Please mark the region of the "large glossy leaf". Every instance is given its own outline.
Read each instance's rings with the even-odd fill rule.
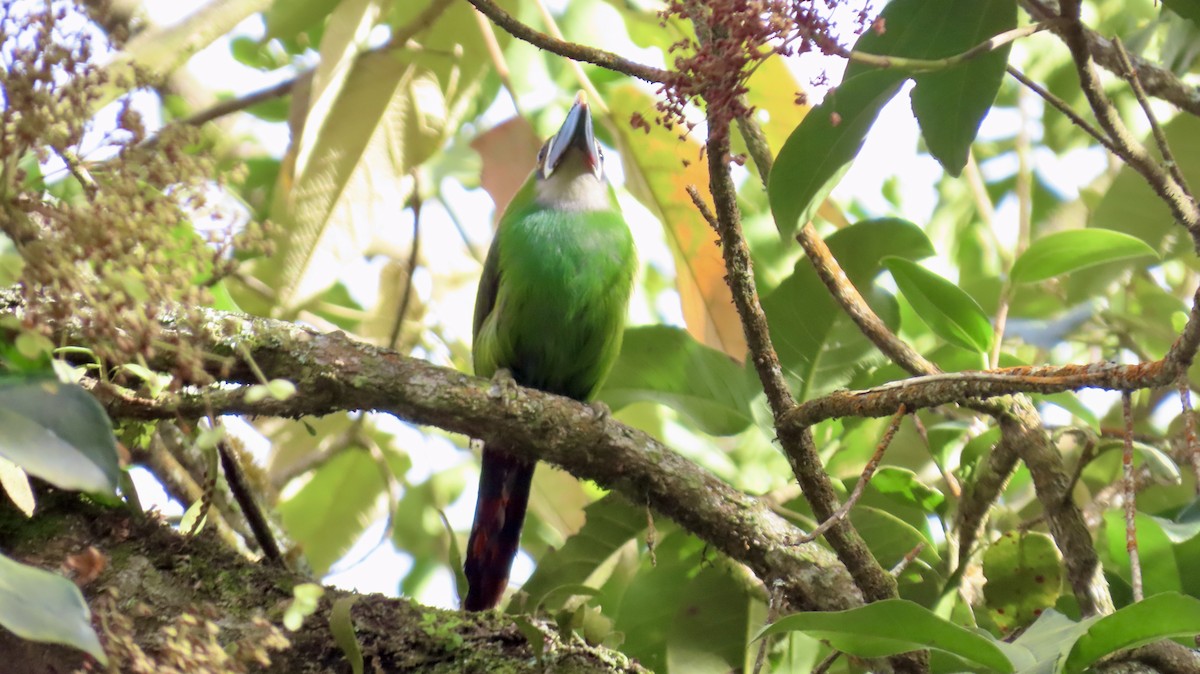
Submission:
[[[619,358],[598,396],[614,410],[639,401],[649,401],[661,403],[686,416],[701,431],[714,435],[731,435],[742,431],[753,421],[750,404],[756,393],[742,367],[720,352],[697,343],[686,331],[666,326],[642,326],[626,330]]]
[[[1062,580],[1062,565],[1059,553],[1052,539],[1041,532],[1020,533],[1008,531],[989,547],[984,556],[983,569],[987,581],[983,591],[994,622],[1005,632],[1031,624],[1045,610],[1054,606],[1061,592]]]
[[[834,612],[815,612],[794,614],[780,619],[760,632],[759,637],[793,631],[800,631],[829,642],[834,648],[850,654],[865,657],[883,657],[909,651],[928,648],[945,652],[970,662],[1003,672],[1014,672],[1013,664],[993,639],[966,629],[941,618],[922,606],[906,600],[893,599],[875,602],[859,608]]]
[[[1174,592],[1151,596],[1142,601],[1125,607],[1096,621],[1075,644],[1066,660],[1065,669],[1069,671],[1081,671],[1102,657],[1121,649],[1132,648],[1165,638],[1178,637],[1192,637],[1200,633],[1200,600]]]
[[[619,496],[609,495],[584,508],[586,519],[584,526],[561,547],[550,551],[540,559],[537,568],[520,590],[529,596],[524,608],[510,603],[509,611],[530,610],[542,603],[552,591],[559,587],[580,586],[621,547],[638,536],[645,529],[647,521],[644,509],[635,507]],[[557,604],[545,608],[556,609]],[[560,602],[567,597],[557,597]]]
[[[108,663],[105,654],[91,623],[90,612],[77,586],[62,576],[19,563],[0,553],[0,624],[21,638],[42,642],[64,644],[88,653],[103,663]]]
[[[99,493],[116,493],[120,472],[116,446],[111,424],[107,415],[93,397],[76,384],[66,385],[53,380],[0,382],[0,454],[31,474],[63,488]]]
[[[936,335],[962,348],[986,354],[992,345],[993,333],[989,320],[977,302],[956,285],[912,262],[901,258],[889,258],[884,261],[901,291],[917,313]]]
[[[1058,232],[1036,239],[1012,266],[1011,277],[1014,282],[1035,282],[1073,271],[1113,261],[1138,258],[1158,258],[1158,254],[1142,240],[1136,237],[1116,231],[1094,228]]]
[[[1135,520],[1137,531],[1137,545],[1144,589],[1148,594],[1181,590],[1181,572],[1174,554],[1174,544],[1155,518],[1139,512]],[[1106,568],[1115,568],[1123,578],[1129,579],[1131,573],[1127,545],[1125,520],[1122,510],[1110,510],[1104,516],[1104,541],[1107,545],[1100,549]],[[1189,575],[1191,570],[1185,570]]]
[[[644,558],[637,575],[630,584],[619,605],[614,627],[626,635],[621,651],[636,658],[653,671],[667,671],[668,640],[678,613],[689,601],[688,591],[694,571],[700,566],[705,543],[682,531],[676,531],[661,538],[656,548],[654,564],[648,557]]]
[[[653,124],[649,130],[631,128],[630,119],[635,113],[651,120],[654,116],[655,98],[631,83],[611,89],[606,99],[626,175],[626,188],[661,221],[676,264],[676,282],[688,331],[702,344],[718,349],[739,360],[745,357],[747,343],[725,279],[726,271],[715,233],[696,209],[685,189],[690,185],[706,196],[709,179],[700,141],[693,135],[681,141],[673,131]]]
[[[667,671],[724,674],[731,671],[738,671],[742,666],[750,631],[749,618],[750,599],[744,582],[736,578],[737,566],[719,561],[704,566],[689,583],[684,596],[676,609],[667,638]]]
[[[348,448],[340,451],[317,469],[310,480],[297,492],[279,505],[280,516],[291,538],[301,546],[316,576],[324,575],[333,563],[347,551],[373,517],[378,515],[378,498],[385,488],[381,468],[363,448]]]
[[[929,59],[943,58],[963,52],[987,39],[1016,26],[1017,9],[1015,0],[977,0],[967,3],[956,0],[894,0],[880,13],[887,30],[865,31],[855,46],[856,50],[882,55]],[[947,69],[917,74],[911,96],[913,109],[930,152],[951,175],[958,176],[965,165],[970,148],[983,118],[992,105],[1003,79],[1010,46],[1006,45],[987,54]],[[869,66],[852,62],[847,68],[846,77],[852,77],[869,70]]]
[[[893,69],[863,73],[847,80],[828,94],[822,104],[811,110],[791,134],[777,158],[769,180],[768,191],[771,208],[781,235],[788,238],[801,226],[811,220],[819,206],[832,190],[860,151],[866,135],[881,109],[898,91],[906,75]]]
[[[772,338],[784,370],[798,380],[801,398],[807,399],[844,384],[852,369],[874,348],[836,304],[806,258],[798,262],[794,273],[762,301],[768,319]],[[829,236],[826,243],[834,257],[841,263],[850,281],[865,295],[872,306],[892,328],[898,324],[894,297],[872,287],[873,278],[882,270],[881,260],[890,254],[919,260],[932,254],[933,248],[923,231],[911,223],[897,219],[880,219],[859,222]]]

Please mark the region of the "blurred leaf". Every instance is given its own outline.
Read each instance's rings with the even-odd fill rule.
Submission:
[[[885,566],[890,567],[898,563],[918,546],[923,546],[917,558],[932,566],[938,562],[939,556],[929,537],[910,524],[894,514],[885,510],[868,506],[859,505],[851,510],[850,518],[874,557]]]
[[[412,555],[415,563],[401,582],[401,595],[415,597],[441,562],[447,560],[451,549],[446,540],[449,534],[440,520],[440,514],[459,498],[465,486],[467,472],[474,469],[467,464],[460,464],[433,474],[422,483],[407,486],[392,515],[392,541],[397,548]],[[404,474],[394,469],[395,474]]]
[[[986,354],[991,348],[993,333],[990,321],[976,302],[956,285],[912,262],[903,258],[890,257],[883,260],[901,291],[917,313],[935,334],[949,342],[968,350]]]
[[[708,174],[701,143],[692,135],[681,141],[674,132],[653,124],[649,130],[631,128],[630,119],[637,114],[653,120],[655,98],[633,84],[624,84],[612,89],[607,96],[611,123],[624,166],[627,189],[660,220],[676,264],[676,282],[688,331],[702,344],[720,350],[739,361],[745,358],[747,343],[725,279],[726,271],[720,250],[715,243],[717,236],[692,203],[685,189],[691,184],[707,196]]]
[[[1193,637],[1200,632],[1200,600],[1173,592],[1146,597],[1143,601],[1127,606],[1094,622],[1072,648],[1065,664],[1066,671],[1081,671],[1104,656],[1122,649],[1133,648],[1165,638],[1178,637]]]
[[[77,586],[62,576],[20,563],[0,553],[0,624],[21,638],[46,643],[64,644],[88,653],[103,664],[107,664],[106,655],[91,624],[90,611]]]
[[[884,657],[908,651],[927,648],[947,652],[969,662],[1003,672],[1014,672],[1014,665],[992,638],[971,631],[940,618],[926,608],[907,600],[891,599],[844,611],[799,613],[782,618],[761,631],[758,637],[794,631],[802,631],[816,638],[826,640],[835,648],[849,654],[864,657]]]
[[[108,83],[100,96],[90,100],[92,112],[97,111],[125,93],[135,71],[151,78],[164,76],[179,69],[187,60],[221,37],[229,33],[245,19],[268,8],[273,0],[215,0],[201,6],[182,20],[167,26],[153,28],[137,34],[105,66]]]
[[[470,145],[482,158],[481,184],[491,197],[495,205],[494,220],[497,221],[513,196],[534,170],[541,142],[533,128],[524,117],[516,116],[475,137]]]
[[[28,473],[62,488],[97,493],[115,494],[120,474],[117,451],[111,424],[107,415],[94,398],[78,385],[65,385],[53,380],[11,380],[0,380],[0,447],[0,455],[15,463]]]
[[[797,262],[794,273],[763,299],[763,309],[767,316],[773,341],[785,372],[800,381],[800,399],[808,399],[844,384],[852,368],[875,349],[870,342],[836,304],[806,257]],[[922,230],[909,222],[897,218],[862,221],[832,234],[825,241],[834,257],[842,264],[848,278],[864,295],[872,307],[891,328],[899,325],[894,297],[873,287],[873,280],[882,269],[881,260],[888,254],[920,259],[933,254],[932,246]]]
[[[749,598],[745,585],[734,578],[737,568],[730,564],[720,562],[703,567],[690,582],[671,622],[667,639],[667,671],[676,672],[725,674],[740,669],[746,651],[749,628]]]
[[[380,467],[365,449],[349,447],[338,452],[314,471],[308,482],[289,498],[279,504],[278,509],[284,525],[290,536],[302,549],[316,576],[321,576],[328,572],[332,564],[343,556],[377,513],[377,503],[385,486]]]
[[[633,327],[625,331],[621,352],[598,397],[615,411],[638,401],[658,402],[684,414],[699,430],[712,435],[733,435],[743,430],[754,421],[749,407],[757,392],[741,367],[724,354],[697,343],[686,331],[662,325]]]
[[[267,28],[265,39],[280,37],[291,37],[305,30],[312,25],[323,20],[337,7],[341,0],[273,0],[270,7],[263,15]]]
[[[1054,606],[1061,592],[1062,582],[1062,561],[1051,537],[1039,532],[1017,533],[1009,530],[987,548],[983,561],[983,572],[986,579],[984,594],[993,619],[1005,634],[1031,624],[1047,609]]]
[[[529,596],[528,610],[532,610],[547,599],[549,594],[557,588],[569,585],[582,585],[594,571],[624,545],[638,536],[646,527],[647,518],[644,509],[632,506],[620,496],[609,495],[584,508],[586,519],[584,526],[559,549],[550,551],[540,559],[536,569],[520,590]],[[508,607],[510,613],[520,609],[514,603]],[[547,610],[556,610],[560,605],[547,605]]]
[[[362,651],[355,632],[351,609],[361,595],[351,594],[339,598],[333,604],[330,610],[329,626],[331,635],[350,664],[353,674],[364,674],[364,661]]]
[[[847,80],[827,95],[822,104],[811,110],[792,133],[777,157],[769,179],[768,192],[777,227],[783,237],[790,238],[798,228],[811,220],[817,209],[836,185],[862,147],[865,137],[883,106],[897,93],[907,75],[895,70],[884,70],[865,73]]]
[[[1200,25],[1200,0],[1162,0],[1163,6],[1181,16]]]
[[[1157,253],[1142,240],[1130,235],[1103,229],[1090,228],[1081,230],[1071,230],[1054,233],[1035,240],[1015,262],[1011,271],[1012,280],[1020,284],[1045,280],[1061,274],[1113,261],[1146,257],[1158,258]]]
[[[688,593],[695,570],[700,566],[705,544],[691,535],[681,531],[675,531],[661,539],[655,550],[656,565],[645,555],[637,573],[624,595],[618,608],[614,628],[627,635],[621,651],[635,658],[652,671],[667,671],[670,638],[680,611],[691,600]]]
[[[1157,196],[1138,172],[1125,164],[1120,170],[1098,205],[1091,212],[1090,227],[1127,233],[1141,239],[1166,259],[1180,253],[1193,258],[1189,237],[1176,227],[1174,218],[1161,198]],[[1200,184],[1200,118],[1190,114],[1182,114],[1162,126],[1177,163],[1190,185]]]

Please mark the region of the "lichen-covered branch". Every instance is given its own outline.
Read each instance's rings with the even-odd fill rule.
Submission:
[[[772,511],[766,502],[744,494],[647,435],[575,401],[522,387],[508,395],[497,395],[491,382],[357,341],[340,332],[323,333],[287,322],[206,310],[203,333],[177,335],[212,355],[211,372],[222,384],[202,390],[186,390],[155,400],[139,398],[113,387],[94,384],[91,389],[114,417],[134,419],[195,418],[209,414],[241,414],[292,418],[348,410],[374,410],[488,441],[501,439],[524,458],[550,462],[655,509],[749,568],[764,581],[780,582],[791,603],[798,608],[830,610],[851,607],[860,599],[844,568],[833,555],[816,544],[794,545],[800,531]],[[246,401],[249,386],[259,381],[242,354],[251,358],[265,378],[292,380],[297,393],[289,399]],[[20,316],[22,304],[18,293],[0,290],[0,316]],[[67,324],[59,333],[68,343],[80,339]],[[168,368],[171,358],[161,352],[150,366]],[[165,335],[182,329],[168,319],[161,327]]]

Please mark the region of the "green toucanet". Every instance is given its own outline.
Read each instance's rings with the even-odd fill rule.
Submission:
[[[589,108],[580,94],[560,130],[541,147],[534,172],[504,211],[485,263],[477,294],[474,316],[473,362],[477,376],[492,377],[498,370],[507,370],[518,384],[584,401],[592,400],[617,357],[636,264],[633,241],[613,191],[604,176],[602,151],[595,139]],[[475,517],[467,547],[464,568],[469,587],[463,609],[485,610],[496,606],[501,600],[518,547],[535,464],[508,452],[503,440],[491,439],[484,446]]]

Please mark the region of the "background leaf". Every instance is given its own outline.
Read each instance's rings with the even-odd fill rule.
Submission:
[[[88,653],[104,664],[108,662],[91,622],[90,612],[77,586],[62,576],[19,563],[0,553],[0,624],[22,638],[42,642],[64,644]]]
[[[986,354],[992,345],[993,331],[988,318],[975,300],[955,285],[915,263],[901,258],[885,258],[884,263],[892,275],[901,291],[917,313],[939,337],[962,348]]]
[[[1013,282],[1027,283],[1045,280],[1061,274],[1119,260],[1149,257],[1158,258],[1157,253],[1142,240],[1130,235],[1110,230],[1092,228],[1059,232],[1035,240],[1015,262],[1011,271]]]

